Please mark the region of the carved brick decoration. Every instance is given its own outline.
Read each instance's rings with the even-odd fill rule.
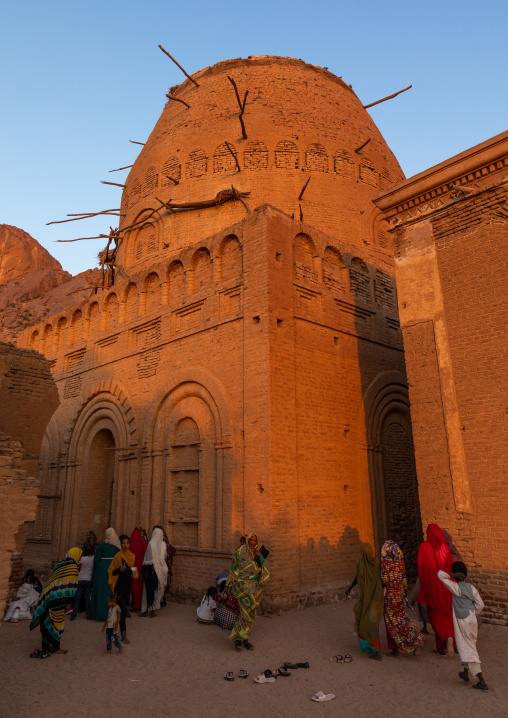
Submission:
[[[296,144],[288,140],[283,140],[276,145],[275,152],[275,164],[278,169],[298,169],[299,157],[298,148]]]
[[[249,142],[244,151],[244,169],[264,169],[268,167],[268,151],[265,143],[261,141],[252,141],[254,142]]]
[[[187,177],[194,178],[203,176],[207,170],[207,159],[205,151],[201,149],[191,151],[187,163]]]

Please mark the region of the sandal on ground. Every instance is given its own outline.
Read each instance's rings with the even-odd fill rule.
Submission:
[[[469,683],[470,682],[469,675],[467,674],[463,671],[462,671],[458,673],[458,675],[465,683]]]
[[[40,658],[42,654],[42,652],[40,649],[36,649],[34,652],[30,653],[30,658]]]
[[[447,654],[445,649],[440,650],[434,649],[433,648],[433,653],[438,655],[442,657],[447,657]]]
[[[254,646],[247,640],[244,640],[243,642],[243,646],[248,650],[254,650]]]
[[[291,675],[292,674],[283,667],[281,667],[276,670],[274,675],[276,676],[280,676],[287,677]]]
[[[294,664],[287,662],[284,663],[284,668],[286,669],[290,669],[294,670],[298,668],[299,666],[299,664]]]
[[[51,656],[51,652],[49,651],[44,651],[46,652],[41,652],[40,657],[41,659],[45,659]]]
[[[232,681],[234,680],[234,676],[233,672],[228,672],[224,674],[224,679],[228,681]]]
[[[272,677],[276,678],[276,674],[269,669],[264,670],[261,675],[263,675],[268,678],[271,677]]]
[[[254,678],[254,681],[258,683],[272,683],[276,682],[276,678],[272,676],[268,676],[268,677],[263,674],[260,674]]]
[[[241,678],[246,679],[248,676],[249,675],[247,671],[242,669],[242,670],[239,671],[239,678]]]
[[[331,658],[330,659],[331,662],[338,663],[344,663],[344,657],[340,654],[336,655]]]
[[[235,640],[234,643],[235,648],[240,651],[241,649],[242,651],[242,641],[240,640]]]
[[[487,691],[488,689],[488,687],[486,683],[482,683],[478,682],[478,683],[472,685],[472,688],[478,690]]]
[[[344,658],[344,662],[347,663],[348,663],[354,660],[351,654],[346,654]]]
[[[311,666],[309,666],[309,662],[301,662],[296,665],[300,668],[304,668],[307,669]]]
[[[321,691],[319,691],[311,697],[311,700],[318,702],[323,702],[331,700],[335,698],[335,694],[325,694]]]

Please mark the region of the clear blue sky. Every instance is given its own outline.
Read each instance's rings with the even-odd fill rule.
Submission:
[[[0,115],[0,222],[19,226],[36,238],[73,274],[94,265],[103,240],[57,245],[53,240],[94,235],[109,229],[106,220],[91,220],[47,227],[45,222],[64,218],[67,213],[119,207],[120,189],[101,185],[100,180],[122,181],[127,172],[107,173],[110,169],[132,164],[140,148],[127,140],[145,140],[162,111],[168,87],[181,82],[183,75],[156,47],[162,43],[190,73],[224,59],[266,54],[292,56],[325,67],[343,78],[366,104],[412,84],[414,89],[369,111],[408,177],[507,129],[508,3],[504,0],[429,0],[425,3],[372,0],[262,0],[238,3],[108,0],[21,1],[4,3],[0,15],[1,40],[0,53],[2,108]]]

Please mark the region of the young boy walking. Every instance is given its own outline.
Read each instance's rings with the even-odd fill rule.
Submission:
[[[478,682],[471,687],[475,689],[486,691],[488,687],[481,671],[481,665],[476,645],[478,628],[477,615],[484,609],[484,604],[476,588],[470,583],[466,583],[467,567],[463,562],[453,562],[452,567],[452,574],[439,570],[438,577],[453,595],[453,620],[456,644],[463,668],[458,675],[464,682],[469,683],[469,674],[478,677]],[[457,582],[452,581],[453,577]]]
[[[107,654],[111,656],[112,644],[112,640],[120,653],[122,651],[122,647],[118,637],[118,631],[121,614],[121,610],[117,603],[117,598],[115,594],[108,595],[108,603],[109,609],[108,616],[103,625],[102,631],[106,631]]]

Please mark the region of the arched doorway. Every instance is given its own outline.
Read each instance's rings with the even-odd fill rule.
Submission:
[[[416,578],[416,563],[418,548],[422,535],[417,481],[414,458],[414,450],[408,424],[408,417],[398,411],[392,411],[384,419],[381,432],[382,462],[385,507],[385,527],[384,538],[394,540],[403,550],[408,578]]]
[[[88,452],[88,459],[86,463],[86,474],[83,499],[81,510],[81,534],[91,529],[100,537],[104,536],[105,529],[110,525],[115,471],[115,440],[111,430],[102,428],[96,433],[91,441]]]
[[[377,377],[364,396],[366,418],[373,524],[376,547],[378,551],[386,539],[396,540],[404,553],[407,575],[409,580],[416,578],[416,562],[418,547],[422,539],[422,530],[409,404],[408,390],[403,377],[397,372],[385,372]]]

